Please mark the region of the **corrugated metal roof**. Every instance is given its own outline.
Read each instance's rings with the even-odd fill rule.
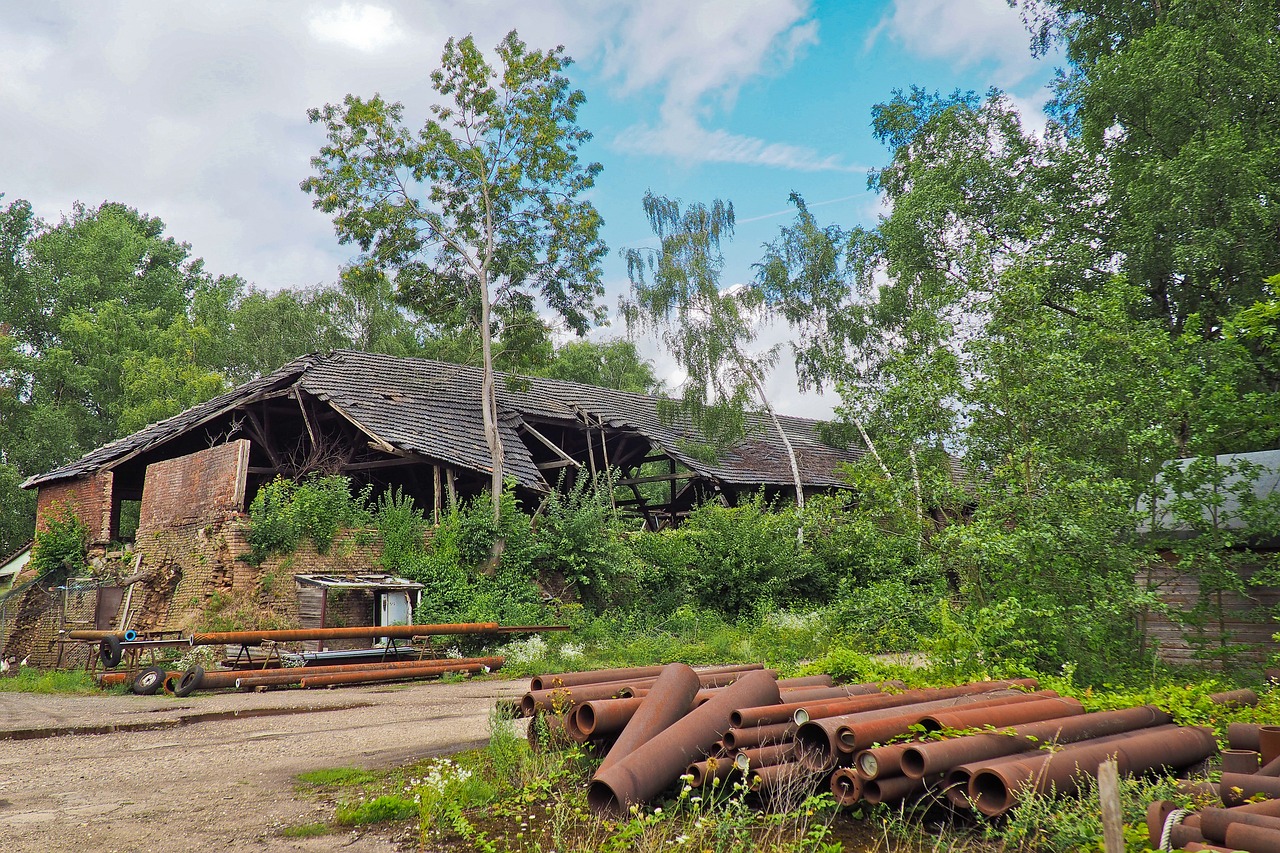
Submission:
[[[305,391],[334,406],[371,435],[396,448],[453,466],[485,473],[491,471],[489,452],[483,433],[480,402],[482,370],[471,366],[339,349],[327,356],[309,355],[229,393],[96,450],[76,462],[28,480],[24,486],[91,473],[188,430],[260,395],[296,383]],[[748,438],[725,450],[714,463],[693,457],[684,448],[704,441],[687,421],[665,422],[658,412],[659,397],[554,380],[499,374],[498,385],[500,431],[504,445],[506,473],[524,487],[543,491],[549,487],[516,430],[525,422],[602,423],[611,428],[634,431],[699,475],[732,485],[791,485],[792,476],[784,448],[765,416],[748,415]],[[862,450],[832,448],[818,438],[819,421],[780,415],[779,419],[795,451],[804,483],[817,487],[845,486],[837,466],[860,458]]]
[[[1197,490],[1201,495],[1198,524],[1189,519],[1175,517],[1173,503],[1184,496],[1176,494],[1168,482],[1175,468],[1184,472],[1198,460],[1194,457],[1169,461],[1156,478],[1157,493],[1154,513],[1145,498],[1138,506],[1139,512],[1147,516],[1138,526],[1138,532],[1144,534],[1159,532],[1174,538],[1188,538],[1199,534],[1202,529],[1215,524],[1222,530],[1244,530],[1250,523],[1246,506],[1242,506],[1241,498],[1249,494],[1254,501],[1266,500],[1280,492],[1280,449],[1247,453],[1214,456],[1214,463],[1226,470],[1216,488],[1209,482]]]

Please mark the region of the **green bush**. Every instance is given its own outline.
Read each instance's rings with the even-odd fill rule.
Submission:
[[[421,511],[416,508],[412,497],[398,489],[385,492],[379,496],[373,516],[373,523],[378,531],[383,547],[381,561],[384,571],[394,575],[406,575],[416,568],[425,551],[424,538],[427,527],[427,522]]]
[[[390,794],[379,796],[366,802],[351,804],[340,804],[335,811],[335,821],[340,825],[355,826],[388,821],[405,820],[417,817],[419,812],[419,805],[412,800],[398,795]]]
[[[52,576],[64,578],[87,572],[88,528],[66,504],[53,506],[43,519],[45,528],[36,534],[30,561],[31,566],[39,576],[50,572]]]
[[[250,525],[247,538],[251,548],[250,561],[260,563],[271,555],[292,553],[304,538],[311,541],[319,553],[328,553],[339,530],[367,526],[373,519],[367,507],[372,487],[367,487],[354,496],[351,492],[349,479],[338,475],[322,476],[313,475],[300,484],[282,477],[276,478],[260,488],[250,506]]]

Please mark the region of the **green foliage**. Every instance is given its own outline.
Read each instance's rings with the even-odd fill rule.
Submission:
[[[550,363],[532,372],[537,376],[639,393],[653,393],[661,384],[654,374],[652,363],[641,357],[634,342],[623,339],[612,339],[598,342],[587,340],[569,342],[557,347]]]
[[[309,540],[321,555],[328,552],[339,530],[363,527],[369,524],[372,518],[367,508],[371,490],[367,487],[357,495],[352,495],[349,480],[339,475],[313,476],[301,483],[278,477],[260,488],[250,506],[250,525],[247,538],[252,550],[249,559],[258,564],[271,555],[292,553],[303,539]]]
[[[10,692],[44,694],[98,695],[103,692],[90,673],[84,670],[65,670],[41,669],[33,667],[22,667],[15,672],[0,677],[0,692]]]
[[[571,486],[553,491],[544,501],[537,520],[535,534],[538,545],[535,567],[540,577],[563,579],[581,599],[597,608],[629,600],[632,584],[632,557],[623,537],[624,529],[604,487],[596,488],[589,477],[581,476]]]
[[[368,784],[377,778],[374,773],[356,768],[326,768],[321,770],[303,772],[297,776],[298,780],[304,784],[316,786],[338,785],[343,786],[358,786]]]
[[[24,490],[19,487],[23,479],[18,470],[12,465],[0,463],[0,559],[11,555],[33,537],[36,496],[34,490]]]
[[[406,820],[417,816],[419,811],[418,803],[400,796],[388,794],[380,796],[366,802],[339,805],[335,811],[335,823],[347,826],[357,826],[388,821]]]
[[[386,491],[378,497],[373,515],[373,523],[379,534],[383,547],[381,561],[384,571],[397,576],[413,571],[423,554],[427,522],[422,513],[415,506],[412,497],[398,489]]]
[[[329,824],[317,822],[288,827],[285,827],[280,833],[282,837],[289,838],[311,838],[331,834],[334,830]]]
[[[65,505],[51,507],[44,519],[46,528],[36,534],[29,567],[39,575],[51,573],[56,577],[67,577],[86,572],[88,568],[87,561],[88,529],[76,514]]]

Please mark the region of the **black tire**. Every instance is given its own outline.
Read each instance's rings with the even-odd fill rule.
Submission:
[[[153,695],[160,689],[167,675],[163,669],[156,667],[149,667],[138,673],[133,682],[133,692],[138,695]]]
[[[175,687],[173,691],[175,696],[179,697],[183,697],[187,696],[199,687],[203,678],[204,672],[203,668],[197,665],[190,668],[183,674],[179,682]]]
[[[99,648],[99,657],[104,666],[108,668],[113,668],[121,662],[123,654],[123,649],[119,637],[114,635],[108,635],[101,640]]]

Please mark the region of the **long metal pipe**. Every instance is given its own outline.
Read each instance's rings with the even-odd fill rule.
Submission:
[[[734,728],[745,728],[760,725],[769,725],[791,721],[794,713],[798,710],[821,703],[825,704],[830,701],[872,696],[883,698],[892,694],[882,692],[887,689],[900,689],[904,685],[899,681],[879,682],[845,685],[825,689],[833,691],[830,695],[824,694],[804,695],[793,698],[784,695],[785,702],[780,704],[751,708],[746,708],[735,710],[732,717]]]
[[[388,626],[359,626],[335,628],[320,628],[196,633],[191,636],[192,645],[258,645],[265,641],[288,642],[314,640],[330,640],[387,637],[397,639],[409,639],[420,636],[491,633],[499,628],[498,623],[462,623],[456,624],[394,625]]]
[[[354,684],[375,683],[402,680],[415,680],[434,677],[451,673],[473,673],[485,670],[484,665],[466,664],[417,670],[411,669],[394,669],[371,672],[321,675],[302,678],[298,683],[303,688],[311,688]]]
[[[248,675],[241,673],[229,686],[235,686],[242,690],[248,690],[260,687],[286,686],[307,681],[314,685],[320,684],[319,679],[332,678],[343,678],[348,680],[330,683],[352,683],[366,677],[392,681],[396,675],[406,678],[427,677],[453,672],[476,672],[485,668],[494,669],[501,666],[503,658],[499,658],[457,660],[399,667],[371,667],[363,666],[323,672],[304,667],[261,675]],[[200,687],[205,684],[202,679]]]
[[[694,701],[700,685],[700,677],[690,666],[676,663],[667,665],[624,728],[598,768],[597,775],[634,753],[654,737],[684,717],[694,706]]]
[[[411,668],[451,663],[480,663],[496,669],[496,662],[501,662],[502,658],[487,657],[483,658],[448,659],[427,659],[408,661],[374,662],[317,666],[217,671],[206,671],[196,688],[205,690],[234,688],[240,679],[256,679],[261,686],[268,686],[274,683],[290,683],[301,674],[321,674]]]

